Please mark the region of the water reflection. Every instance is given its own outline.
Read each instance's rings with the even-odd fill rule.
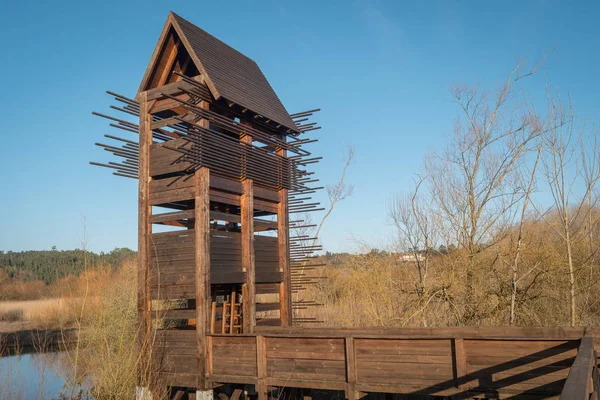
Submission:
[[[43,353],[37,354],[25,354],[7,357],[0,357],[0,400],[11,399],[60,399],[62,390],[65,385],[65,380],[58,372],[58,368],[60,364],[61,353]]]

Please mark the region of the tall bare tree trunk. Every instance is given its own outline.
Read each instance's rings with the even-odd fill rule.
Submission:
[[[565,231],[566,242],[566,246],[568,262],[569,269],[570,287],[570,306],[571,326],[575,326],[576,322],[575,299],[575,279],[573,263],[572,250],[569,228]],[[568,224],[568,215],[567,217],[567,226]]]

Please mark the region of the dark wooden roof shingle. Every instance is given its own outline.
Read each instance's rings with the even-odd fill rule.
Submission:
[[[172,14],[176,23],[201,64],[197,69],[206,71],[206,77],[212,84],[215,98],[224,98],[293,130],[297,131],[296,126],[284,106],[258,66],[254,61],[183,18],[172,12]]]

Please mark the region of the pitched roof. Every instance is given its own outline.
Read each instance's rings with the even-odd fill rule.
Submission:
[[[166,24],[172,23],[199,71],[205,76],[205,81],[215,99],[224,98],[295,131],[297,128],[290,116],[257,64],[249,58],[188,21],[171,12]]]

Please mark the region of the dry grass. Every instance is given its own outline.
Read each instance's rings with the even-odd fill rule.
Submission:
[[[82,275],[72,286],[73,299],[78,299],[71,306],[75,317],[74,325],[81,333],[79,342],[67,349],[65,360],[66,366],[64,370],[70,373],[66,376],[67,386],[66,395],[70,398],[82,394],[91,395],[96,399],[109,399],[134,398],[137,385],[153,387],[153,398],[162,399],[162,394],[155,388],[153,375],[150,366],[151,355],[151,342],[143,343],[141,351],[138,347],[137,292],[137,264],[129,262],[124,264],[117,273],[97,272]]]
[[[476,326],[509,326],[511,294],[511,268],[504,260],[511,259],[512,237],[508,234],[494,246],[478,254],[473,264],[473,278],[474,294],[467,294],[466,277],[469,266],[468,259],[463,250],[457,249],[445,254],[436,254],[431,259],[423,294],[419,290],[419,278],[416,263],[399,261],[397,254],[370,252],[360,255],[347,255],[334,267],[328,266],[309,273],[326,278],[299,295],[301,299],[320,301],[324,306],[300,311],[301,317],[314,317],[323,321],[325,326],[340,327],[394,326],[415,327]],[[565,272],[564,250],[561,242],[549,227],[541,223],[529,222],[527,239],[524,243],[519,267],[515,326],[566,326],[570,324],[569,277]],[[578,326],[600,326],[600,255],[593,250],[600,248],[600,238],[594,238],[594,242],[580,241],[574,247],[575,260],[580,267],[576,272],[576,305]],[[469,306],[476,312],[467,318]]]
[[[72,299],[60,298],[55,298],[51,299],[32,300],[22,301],[10,301],[0,302],[0,321],[26,323],[31,328],[45,328],[65,326],[69,318],[72,301]]]
[[[91,270],[78,277],[71,277],[63,280],[55,292],[61,298],[30,301],[0,302],[0,315],[7,319],[19,319],[18,322],[2,323],[2,331],[39,328],[60,328],[66,333],[68,329],[76,328],[78,341],[64,349],[64,354],[60,359],[60,364],[55,366],[66,383],[63,392],[64,398],[85,398],[91,396],[95,399],[118,399],[135,397],[136,385],[154,387],[153,398],[161,400],[162,394],[155,388],[153,375],[149,367],[149,362],[151,358],[150,343],[144,343],[140,352],[138,347],[137,294],[137,286],[136,277],[137,267],[135,263],[126,263],[116,272],[106,269]]]

